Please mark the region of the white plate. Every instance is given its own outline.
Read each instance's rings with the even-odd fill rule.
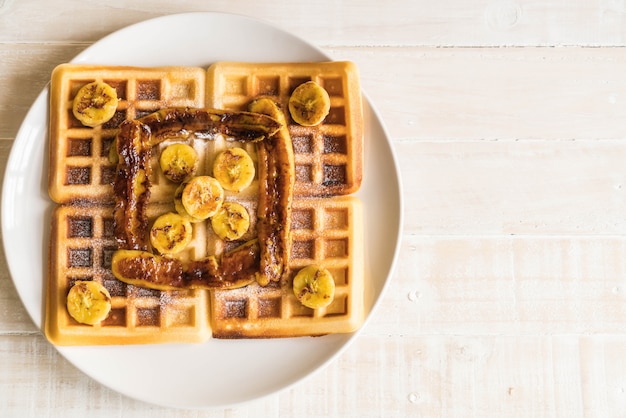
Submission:
[[[345,349],[356,334],[323,337],[265,340],[210,340],[204,344],[95,347],[56,347],[60,353],[83,372],[105,385],[130,397],[165,406],[192,408],[227,406],[254,399],[285,389],[326,365]],[[176,65],[207,66],[218,60],[260,61],[318,61],[331,59],[323,52],[304,41],[264,23],[241,16],[213,13],[192,13],[160,17],[131,26],[107,36],[78,55],[72,62],[143,66]],[[17,135],[6,168],[2,200],[2,228],[5,252],[12,277],[20,297],[36,325],[42,327],[49,235],[49,226],[52,204],[47,195],[48,90],[44,89],[29,111]],[[365,207],[365,281],[366,293],[365,308],[368,318],[380,299],[396,260],[401,236],[402,210],[399,173],[389,139],[378,115],[366,98],[364,104],[365,134],[364,182],[358,194]]]

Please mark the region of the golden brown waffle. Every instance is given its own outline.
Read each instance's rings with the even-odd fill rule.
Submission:
[[[214,337],[227,338],[293,337],[297,336],[352,332],[360,326],[363,320],[363,237],[361,228],[362,212],[360,201],[352,197],[336,197],[331,199],[311,199],[301,198],[294,201],[292,220],[292,255],[289,265],[291,273],[288,279],[281,283],[273,283],[265,287],[254,284],[242,289],[211,291],[211,326]],[[332,303],[325,308],[313,309],[303,306],[295,297],[292,288],[292,280],[298,270],[310,264],[320,264],[330,271],[335,280],[335,296]]]
[[[163,107],[180,106],[201,107],[215,86],[206,82],[207,69],[175,67],[145,69],[139,68],[62,65],[54,72],[51,89],[50,197],[59,205],[53,212],[50,249],[50,270],[45,331],[51,341],[60,345],[128,344],[202,341],[211,336],[227,338],[281,337],[349,332],[359,327],[363,319],[363,241],[361,206],[359,200],[349,196],[314,198],[302,196],[303,191],[308,190],[324,196],[351,189],[329,182],[300,184],[300,195],[294,198],[292,258],[289,263],[290,275],[281,283],[262,288],[256,284],[241,289],[209,292],[205,290],[156,291],[125,284],[117,280],[110,271],[110,259],[116,248],[113,230],[112,182],[115,168],[108,162],[108,148],[123,120],[139,117]],[[147,216],[152,221],[160,214],[174,210],[172,199],[177,185],[167,180],[158,167],[158,159],[163,149],[174,142],[186,142],[197,151],[199,158],[197,175],[212,174],[213,159],[221,151],[230,147],[243,147],[257,164],[256,145],[231,141],[219,135],[209,140],[192,137],[166,140],[153,149],[151,198]],[[225,191],[225,198],[243,204],[252,216],[250,230],[239,242],[227,243],[218,238],[207,221],[194,224],[192,243],[176,257],[184,260],[201,259],[209,255],[218,255],[256,236],[258,176],[251,185],[240,193]],[[102,127],[86,128],[74,119],[71,110],[73,96],[81,86],[96,79],[115,86],[121,99],[116,116]],[[80,325],[67,314],[66,303],[67,292],[76,280],[94,280],[103,284],[112,295],[112,309],[108,318],[96,326]],[[336,298],[329,307],[313,310],[302,306],[293,295],[290,282],[298,269],[312,263],[322,263],[336,279]],[[297,153],[297,161],[322,159],[319,170],[335,158],[351,173],[360,163],[361,144],[353,147],[351,139],[339,148],[346,152],[323,152],[331,140],[318,133],[309,135],[310,146],[317,154]],[[360,92],[347,92],[355,86],[346,80],[355,77],[350,66],[329,66],[329,81],[324,81],[323,72],[312,77],[312,67],[304,63],[305,76],[324,82],[327,90],[339,85],[344,92],[343,99],[334,98],[335,107],[356,108],[351,102]],[[339,129],[347,139],[361,128],[354,120]],[[359,178],[349,187],[359,187],[360,173],[344,177]],[[73,176],[82,170],[88,174]]]
[[[294,145],[296,172],[295,196],[319,196],[346,195],[356,192],[361,184],[363,172],[363,122],[360,85],[356,66],[349,62],[301,63],[260,63],[218,62],[209,67],[207,82],[207,106],[221,109],[244,110],[252,99],[261,96],[271,97],[286,110],[289,98],[294,89],[301,84],[312,80],[324,87],[329,94],[331,102],[330,113],[320,125],[313,127],[300,126],[294,122],[286,111],[290,134]]]
[[[125,120],[138,118],[164,107],[203,107],[205,96],[205,71],[199,68],[187,67],[174,67],[152,68],[89,66],[69,64],[62,64],[53,71],[50,88],[50,150],[49,193],[52,200],[58,203],[66,203],[78,200],[113,201],[112,183],[116,169],[108,160],[109,148],[117,133],[119,125]],[[93,81],[104,81],[116,89],[119,100],[117,111],[112,119],[103,125],[93,128],[82,125],[72,114],[73,98],[82,86]]]
[[[61,205],[53,212],[50,253],[50,271],[47,293],[47,310],[45,324],[45,333],[51,342],[61,345],[90,345],[177,342],[201,342],[210,336],[206,313],[208,308],[207,293],[199,290],[157,291],[124,284],[112,275],[110,268],[111,257],[116,248],[113,232],[112,206]],[[112,308],[108,317],[98,325],[92,326],[79,324],[70,317],[66,308],[66,295],[76,280],[94,280],[104,285],[110,292],[112,299]],[[205,251],[204,233],[198,230],[188,250],[190,256]],[[169,206],[156,205],[151,209],[150,218],[169,209]]]

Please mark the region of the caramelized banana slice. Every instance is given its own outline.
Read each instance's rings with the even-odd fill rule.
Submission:
[[[248,230],[250,226],[250,218],[248,212],[245,207],[238,203],[229,201],[224,203],[220,209],[211,219],[212,230],[223,240],[233,241],[242,237]]]
[[[111,297],[107,289],[98,282],[90,281],[82,281],[78,280],[70,289],[67,298],[67,308],[70,315],[78,322],[83,324],[92,325],[98,324],[108,316],[111,308]]]
[[[335,288],[335,282],[330,272],[321,266],[315,265],[310,265],[300,270],[293,279],[293,290],[296,297],[304,306],[314,309],[328,306],[334,298]]]
[[[114,116],[118,103],[117,91],[111,86],[103,82],[92,82],[82,87],[77,93],[74,99],[72,108],[74,116],[84,125],[90,127],[94,127],[107,122]]]
[[[213,176],[219,181],[223,188],[230,191],[239,192],[250,186],[254,179],[255,175],[255,169],[253,161],[249,154],[242,148],[235,147],[223,151],[215,158],[213,166]]]
[[[196,151],[189,145],[182,143],[177,143],[169,146],[164,149],[161,154],[159,160],[160,167],[166,177],[170,180],[176,183],[180,183],[192,177],[196,170],[196,165],[198,157]]]
[[[150,232],[150,240],[153,248],[162,254],[175,254],[183,250],[191,242],[192,236],[192,226],[189,220],[176,213],[169,212],[160,216],[155,221]]]
[[[185,208],[182,203],[182,199],[183,191],[188,182],[184,182],[180,185],[179,185],[174,194],[174,206],[177,213],[182,217],[192,223],[202,222],[205,219],[198,218],[190,215]]]
[[[181,198],[182,206],[187,214],[193,219],[205,220],[217,213],[224,201],[224,191],[220,184],[215,178],[208,176],[199,176],[193,178],[183,186]]]
[[[310,81],[300,85],[295,89],[290,97],[288,104],[290,113],[294,121],[299,124],[305,126],[314,126],[320,124],[328,114],[330,110],[330,98],[326,90],[314,81]]]

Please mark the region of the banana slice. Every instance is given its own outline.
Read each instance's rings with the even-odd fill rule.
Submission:
[[[293,290],[296,297],[304,306],[314,309],[327,306],[333,301],[335,290],[335,282],[330,272],[321,266],[315,265],[310,265],[300,270],[293,279]]]
[[[297,123],[304,126],[314,126],[320,124],[328,114],[330,110],[330,98],[326,90],[314,81],[308,81],[298,86],[290,96],[288,104],[289,110],[293,120]]]
[[[216,214],[221,207],[224,201],[224,191],[221,185],[215,178],[208,176],[199,176],[193,178],[187,182],[182,183],[176,191],[174,200],[176,211],[181,215],[188,218],[192,222],[200,222]]]
[[[166,147],[161,153],[159,161],[160,167],[166,177],[176,183],[180,183],[192,177],[196,170],[196,164],[198,157],[196,151],[189,145],[181,143],[177,143]]]
[[[113,87],[103,82],[96,81],[85,85],[78,91],[74,99],[72,108],[74,116],[84,125],[90,127],[94,127],[107,122],[114,116],[118,103],[118,99],[116,91]]]
[[[182,203],[182,197],[183,191],[187,183],[183,182],[176,190],[174,196],[174,204],[176,212],[182,217],[192,223],[202,222],[204,219],[194,217],[189,214],[186,210]]]
[[[223,188],[230,191],[239,192],[250,186],[255,176],[255,167],[252,159],[248,153],[242,148],[235,147],[226,150],[222,152],[215,158],[213,166],[213,176],[219,181]]]
[[[67,296],[67,308],[70,315],[78,322],[83,324],[94,325],[99,323],[107,317],[111,308],[111,298],[110,294],[106,288],[98,282],[90,281],[76,281],[70,290]]]
[[[181,251],[191,242],[192,236],[192,226],[189,220],[178,214],[170,212],[160,216],[155,221],[150,232],[150,240],[152,247],[162,254],[175,254]]]
[[[109,163],[113,165],[117,165],[119,162],[119,155],[117,151],[117,138],[112,141],[112,142],[109,148],[108,159]]]
[[[238,203],[229,201],[224,203],[220,209],[211,219],[211,224],[214,231],[222,240],[234,241],[242,237],[248,230],[250,226],[250,219],[249,214],[245,207]]]

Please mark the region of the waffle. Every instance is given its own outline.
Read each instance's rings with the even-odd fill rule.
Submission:
[[[78,200],[113,201],[113,189],[111,185],[115,174],[115,166],[108,160],[109,148],[117,133],[119,125],[125,120],[138,118],[164,107],[203,107],[205,96],[205,70],[191,67],[174,67],[150,68],[87,66],[67,64],[62,64],[53,71],[50,88],[50,155],[49,194],[52,200],[58,203],[66,203]],[[81,124],[72,114],[72,101],[79,89],[92,81],[103,81],[115,87],[119,99],[118,108],[113,118],[101,126],[90,128]]]
[[[45,324],[45,333],[51,342],[61,345],[89,345],[179,342],[203,342],[210,334],[206,313],[209,305],[206,292],[199,290],[156,291],[122,283],[113,276],[110,269],[111,257],[116,248],[113,232],[112,206],[59,205],[54,211],[52,221],[50,255],[50,271],[47,293],[47,310]],[[111,295],[111,311],[108,317],[98,325],[88,326],[80,324],[70,317],[66,308],[66,298],[69,290],[76,280],[94,280],[104,285]],[[205,240],[201,230],[195,230],[193,241],[186,251],[189,258],[205,251]],[[150,217],[153,218],[169,209],[166,205],[156,205],[150,209]]]
[[[199,290],[156,291],[122,283],[113,276],[110,269],[111,257],[116,248],[113,225],[113,179],[115,168],[108,160],[108,150],[123,120],[137,118],[164,107],[182,106],[203,107],[213,94],[216,70],[225,77],[227,64],[218,64],[208,69],[177,67],[150,68],[62,65],[53,72],[51,87],[49,194],[58,206],[53,210],[45,330],[50,342],[61,345],[137,344],[175,342],[199,342],[211,337],[232,338],[286,337],[355,331],[363,321],[363,241],[361,205],[358,199],[350,196],[319,197],[347,193],[361,182],[361,142],[350,139],[361,126],[355,121],[342,125],[326,123],[309,136],[310,146],[317,154],[303,152],[301,141],[296,160],[300,171],[308,157],[322,171],[332,162],[352,174],[342,177],[343,184],[331,181],[299,181],[300,192],[294,196],[292,226],[293,244],[288,276],[281,282],[262,287],[255,284],[236,290]],[[196,175],[211,174],[212,161],[220,151],[232,147],[244,147],[257,166],[256,144],[240,143],[218,135],[209,140],[193,137],[168,139],[154,147],[152,154],[151,194],[148,215],[150,223],[161,214],[175,210],[171,200],[178,185],[167,180],[158,166],[159,154],[171,143],[183,142],[192,146],[200,156]],[[186,260],[198,260],[210,255],[219,255],[256,236],[256,214],[258,202],[258,177],[240,193],[225,191],[225,199],[239,202],[252,214],[249,232],[236,242],[225,242],[217,237],[208,221],[193,224],[193,242],[177,257]],[[113,120],[97,128],[85,128],[73,116],[71,109],[73,97],[81,86],[96,79],[115,86],[121,100]],[[94,280],[104,285],[112,295],[112,309],[107,319],[95,326],[81,325],[70,317],[66,308],[67,293],[76,280]],[[336,278],[336,297],[329,307],[312,310],[301,305],[293,294],[291,281],[298,269],[312,263],[322,263]],[[350,66],[339,63],[328,67],[303,64],[304,77],[312,78],[346,92],[342,100],[332,95],[334,106],[345,110],[360,107],[352,104],[354,84],[346,83],[354,75]],[[341,152],[329,152],[332,128],[345,139]],[[324,71],[328,71],[330,80],[342,80],[343,84],[324,81]],[[234,110],[245,107],[242,103],[222,107]],[[341,120],[352,120],[349,110]]]
[[[255,283],[243,289],[211,291],[211,326],[214,337],[225,338],[293,337],[297,336],[352,332],[359,327],[363,319],[363,272],[362,253],[363,237],[361,228],[357,227],[362,221],[362,208],[359,200],[350,196],[327,199],[294,199],[292,219],[292,255],[289,264],[291,272],[287,280],[262,287]],[[335,296],[332,303],[324,308],[313,309],[303,306],[296,298],[292,290],[292,280],[298,270],[310,264],[320,264],[330,271],[335,280]]]
[[[207,82],[207,105],[214,108],[238,110],[244,110],[253,98],[261,96],[270,96],[286,110],[289,97],[295,88],[304,82],[313,80],[325,88],[331,99],[330,113],[319,126],[307,127],[297,125],[286,111],[290,134],[294,145],[296,169],[296,183],[294,187],[294,196],[323,196],[352,194],[358,190],[361,184],[363,172],[363,126],[359,79],[355,65],[349,62],[303,63],[261,63],[219,62],[209,67]]]

